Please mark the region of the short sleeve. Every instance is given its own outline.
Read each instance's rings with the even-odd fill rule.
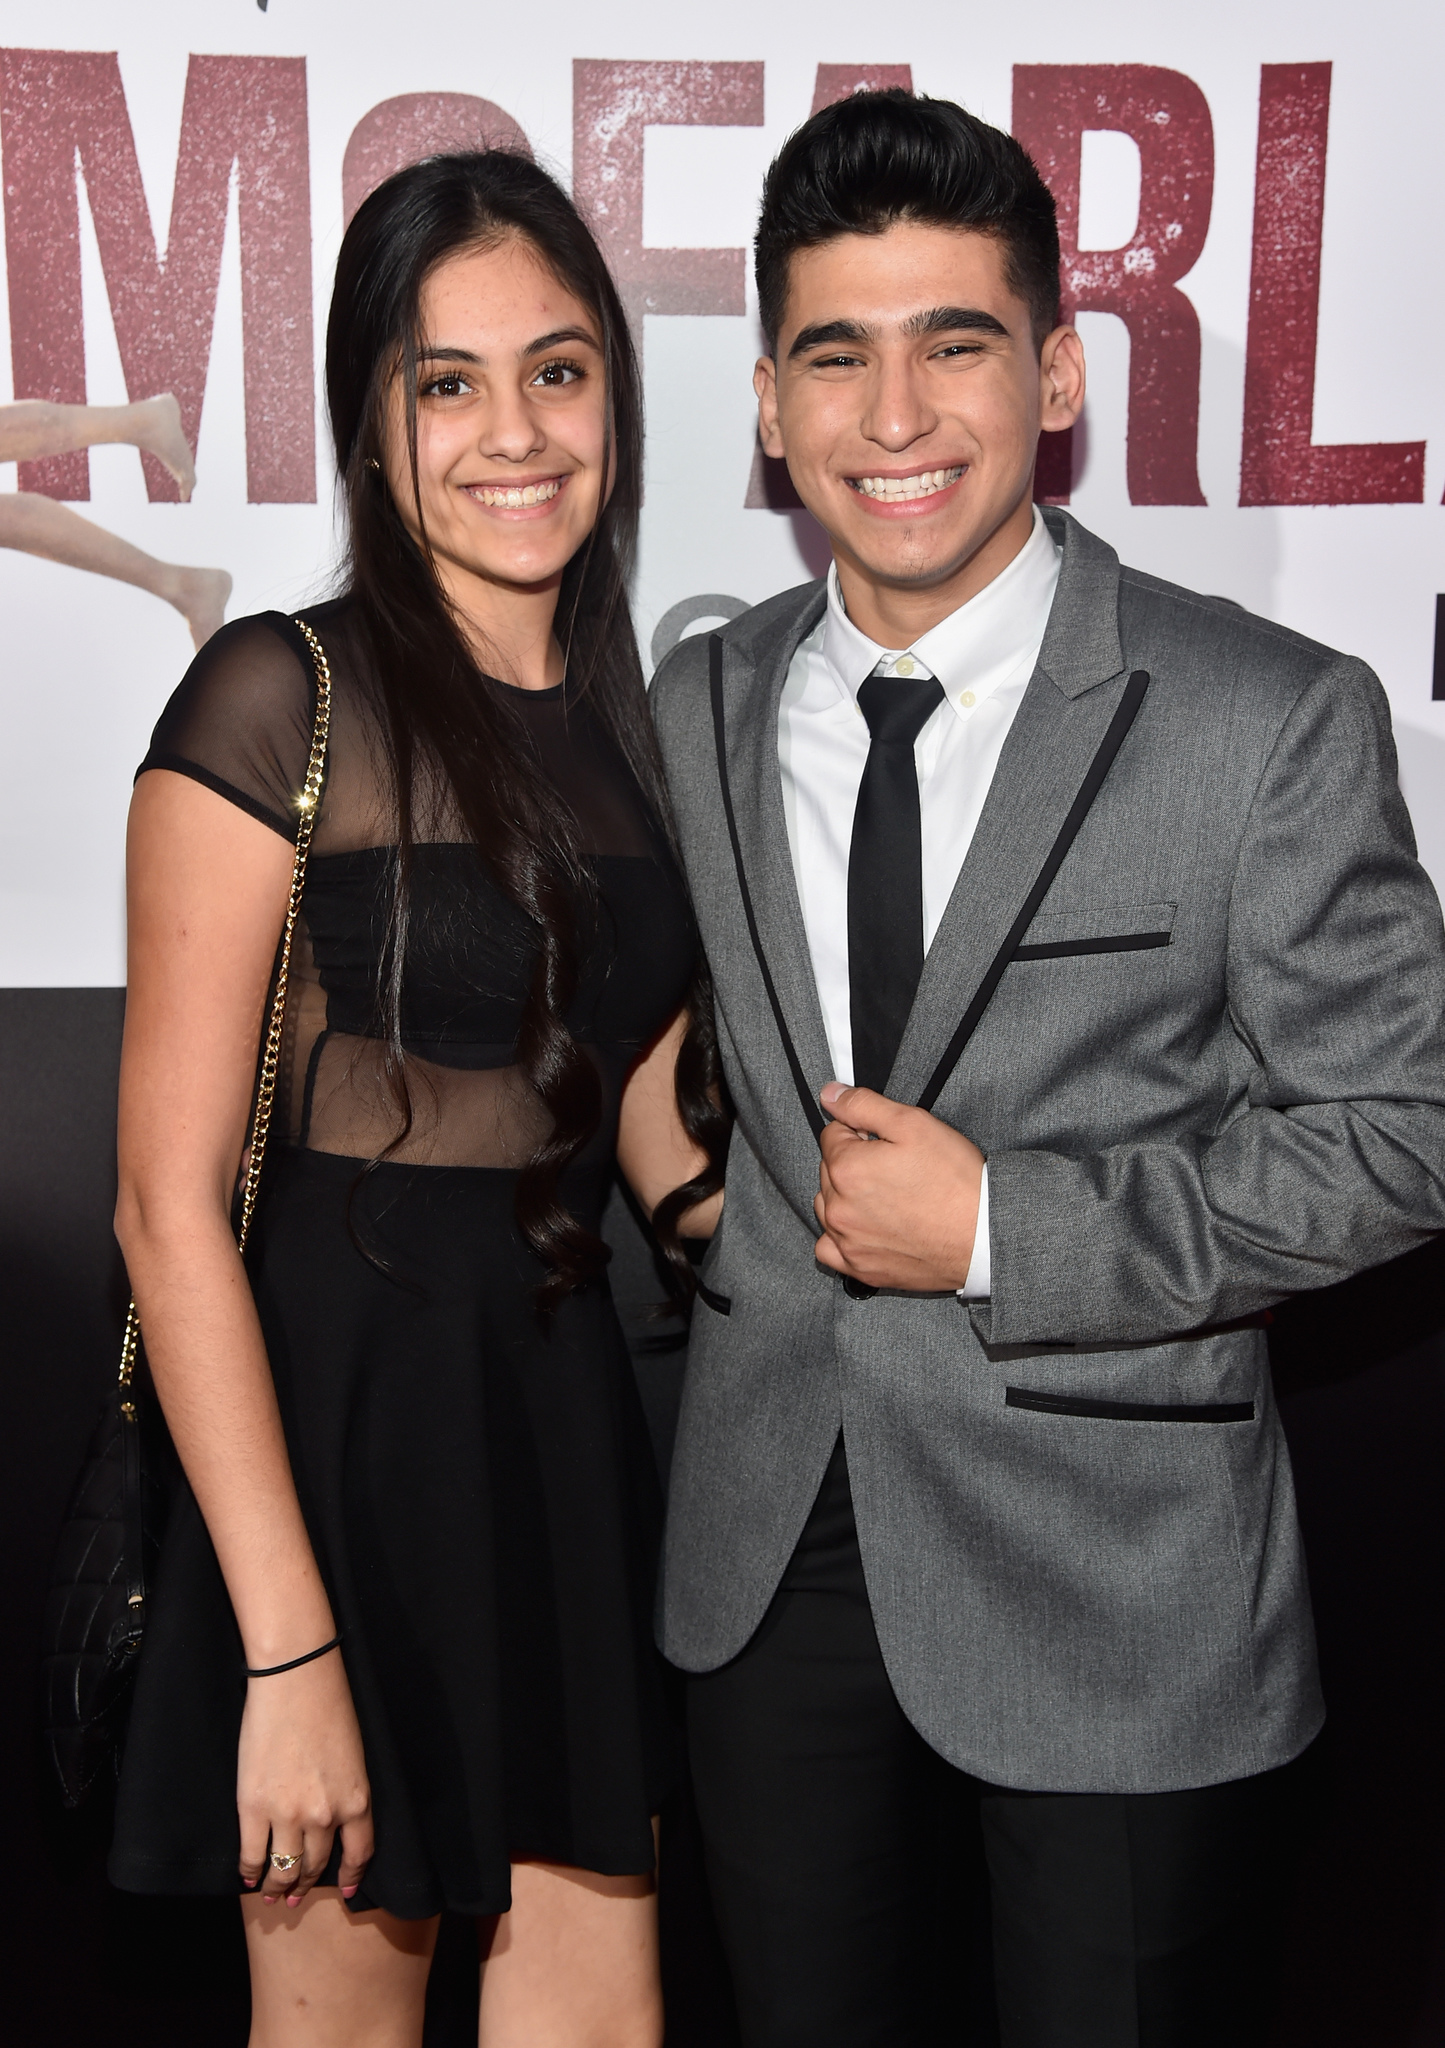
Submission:
[[[290,840],[295,837],[298,799],[304,787],[315,707],[315,675],[293,622],[276,612],[228,622],[205,644],[163,710],[137,776],[151,769],[167,769],[191,776]]]

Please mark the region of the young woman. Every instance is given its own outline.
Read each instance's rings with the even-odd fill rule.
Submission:
[[[263,1016],[287,895],[317,692],[307,644],[277,613],[231,623],[208,644],[163,714],[137,785],[130,834],[130,980],[121,1101],[119,1225],[154,1380],[187,1476],[168,1527],[128,1734],[111,1874],[123,1887],[163,1893],[244,1888],[257,2048],[415,2044],[439,1910],[475,1914],[483,1939],[482,2041],[491,2048],[650,2048],[661,2039],[653,1889],[654,1819],[669,1773],[669,1742],[649,1632],[657,1485],[596,1231],[615,1155],[643,1203],[704,1230],[717,1118],[687,1006],[696,942],[669,830],[624,589],[640,501],[640,405],[626,324],[599,252],[565,195],[525,158],[492,153],[435,158],[397,175],[364,202],[342,244],[328,337],[327,394],[352,533],[347,594],[306,614],[335,676],[327,764],[294,955],[274,1133],[244,1267],[230,1227]]]

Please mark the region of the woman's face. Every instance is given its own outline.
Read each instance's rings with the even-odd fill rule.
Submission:
[[[595,315],[563,286],[524,239],[512,234],[496,244],[456,253],[434,269],[421,292],[418,373],[417,450],[422,518],[447,593],[464,613],[503,592],[554,589],[564,568],[594,526],[602,497],[606,410],[600,331]],[[387,395],[384,426],[386,479],[405,524],[419,538],[401,378],[396,376]]]

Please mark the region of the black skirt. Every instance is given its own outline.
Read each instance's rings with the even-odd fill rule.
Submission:
[[[532,1300],[543,1273],[514,1226],[515,1174],[481,1169],[383,1166],[362,1177],[359,1162],[311,1151],[276,1151],[249,1258],[300,1501],[339,1627],[369,1771],[377,1848],[353,1907],[382,1907],[403,1918],[506,1910],[511,1861],[537,1857],[612,1875],[652,1870],[651,1820],[671,1778],[674,1752],[650,1625],[660,1502],[655,1466],[624,1340],[605,1285],[588,1286],[544,1322]],[[166,1533],[123,1760],[110,1874],[119,1887],[149,1893],[238,1892],[237,1747],[246,1684],[241,1643],[215,1555],[192,1494],[181,1485]]]

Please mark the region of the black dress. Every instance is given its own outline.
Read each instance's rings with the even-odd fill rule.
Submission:
[[[544,1319],[534,1303],[544,1272],[513,1218],[517,1173],[549,1126],[515,1063],[518,1024],[535,957],[531,926],[500,897],[449,809],[444,779],[418,777],[401,1015],[412,1128],[383,1164],[366,1169],[401,1128],[379,1033],[377,979],[392,910],[394,812],[364,657],[345,602],[309,613],[334,668],[332,737],[288,1009],[286,1068],[248,1258],[300,1501],[338,1624],[370,1774],[377,1850],[354,1904],[409,1917],[506,1909],[511,1860],[533,1856],[615,1875],[652,1869],[651,1818],[669,1779],[671,1747],[650,1623],[660,1500],[651,1450],[620,1328],[604,1281],[586,1285]],[[560,1183],[564,1204],[588,1229],[598,1229],[628,1065],[682,1001],[697,943],[682,882],[630,772],[591,714],[561,688],[506,696],[553,787],[576,816],[598,884],[568,1026],[601,1078],[602,1123]],[[181,1486],[166,1533],[123,1761],[110,1875],[124,1889],[166,1893],[237,1891],[236,1750],[245,1688],[242,1645],[211,1544],[190,1489]],[[316,701],[309,658],[292,622],[271,614],[228,625],[207,645],[162,715],[144,766],[188,773],[292,839]]]

